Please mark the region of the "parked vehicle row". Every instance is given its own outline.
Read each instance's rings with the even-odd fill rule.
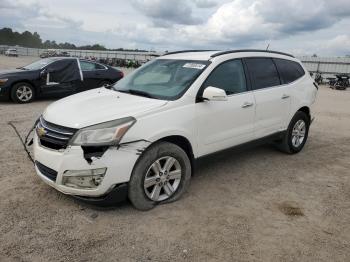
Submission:
[[[123,76],[123,72],[112,67],[95,62],[73,58],[48,58],[40,60],[26,66],[21,67],[15,70],[0,71],[0,99],[5,100],[11,100],[18,103],[27,103],[32,101],[38,97],[60,97],[69,95],[106,85],[110,85],[120,80]]]
[[[324,78],[320,72],[317,72],[315,76],[315,82],[318,84],[322,84],[324,83],[328,84],[330,88],[340,90],[346,90],[346,88],[350,87],[350,83],[349,78],[350,80],[350,75],[348,74],[338,74],[334,76],[336,77],[327,77],[326,80],[326,82]]]
[[[318,87],[299,61],[290,55],[271,51],[246,50],[222,51],[198,51],[169,53],[146,64],[116,83],[111,90],[106,88],[92,90],[71,96],[53,103],[45,110],[37,123],[33,142],[36,173],[44,182],[62,192],[95,203],[104,203],[121,201],[127,197],[137,209],[148,210],[159,204],[178,200],[188,188],[196,160],[204,156],[241,144],[256,141],[273,141],[279,149],[286,153],[293,154],[300,152],[307,141],[309,128],[313,118],[312,106],[315,101]]]
[[[58,51],[54,49],[50,49],[46,50],[40,54],[40,58],[57,57],[70,57],[70,54],[66,51]]]

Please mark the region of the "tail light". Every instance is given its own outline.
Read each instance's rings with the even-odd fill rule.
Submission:
[[[124,77],[124,73],[121,71],[120,70],[119,75],[122,79]]]

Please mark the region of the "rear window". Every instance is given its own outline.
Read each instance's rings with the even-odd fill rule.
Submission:
[[[247,58],[245,59],[252,81],[252,87],[254,90],[266,88],[280,85],[280,79],[275,65],[271,58]]]
[[[100,70],[101,69],[107,69],[102,65],[100,64],[96,64],[96,69]]]
[[[84,71],[90,71],[98,69],[104,69],[104,67],[95,63],[90,62],[86,61],[80,61],[81,70]]]
[[[281,80],[283,84],[287,84],[295,81],[305,75],[305,72],[299,63],[293,61],[282,59],[280,59],[274,58],[277,68],[280,74]]]

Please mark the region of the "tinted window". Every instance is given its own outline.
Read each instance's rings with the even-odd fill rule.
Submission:
[[[81,70],[84,71],[88,71],[97,69],[96,68],[96,64],[94,63],[89,62],[85,61],[80,61]]]
[[[276,67],[271,58],[246,58],[246,62],[252,79],[252,85],[253,89],[260,89],[280,85],[280,81],[278,73]]]
[[[239,93],[246,91],[246,81],[243,66],[241,60],[232,60],[219,65],[220,66],[216,67],[206,80],[204,84],[204,88],[210,86],[216,87],[225,90],[227,95]]]
[[[283,84],[287,84],[292,82],[298,79],[304,75],[305,73],[303,69],[299,63],[293,61],[281,59],[276,59],[274,58],[277,68],[280,74],[281,79]]]
[[[105,67],[103,65],[99,64],[95,64],[97,70],[98,69],[105,69]]]

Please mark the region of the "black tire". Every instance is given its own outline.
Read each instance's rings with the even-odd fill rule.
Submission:
[[[305,113],[301,111],[298,111],[293,117],[289,125],[287,130],[284,135],[284,136],[281,140],[276,142],[276,145],[279,150],[286,153],[290,154],[294,154],[300,152],[303,148],[307,140],[308,136],[309,129],[310,123],[310,117]],[[304,121],[305,125],[305,133],[303,141],[301,142],[299,146],[295,146],[292,141],[292,135],[293,129],[299,120],[300,120]]]
[[[128,195],[129,199],[135,208],[143,211],[150,210],[158,204],[173,202],[180,198],[189,186],[191,175],[191,163],[185,151],[177,145],[166,142],[157,142],[149,147],[141,156],[137,162],[133,170],[130,181],[129,180]],[[181,180],[176,190],[168,199],[161,201],[154,201],[146,195],[144,187],[144,182],[147,172],[153,163],[157,160],[157,159],[169,156],[175,158],[181,166]]]
[[[107,80],[104,80],[100,82],[99,87],[108,86],[112,84],[111,82]]]
[[[28,83],[24,82],[20,82],[13,85],[13,87],[11,89],[11,98],[13,102],[20,103],[29,103],[33,101],[35,97],[35,91],[33,87],[33,86]],[[21,99],[17,91],[21,88],[22,88],[25,87],[32,92],[30,99]]]

